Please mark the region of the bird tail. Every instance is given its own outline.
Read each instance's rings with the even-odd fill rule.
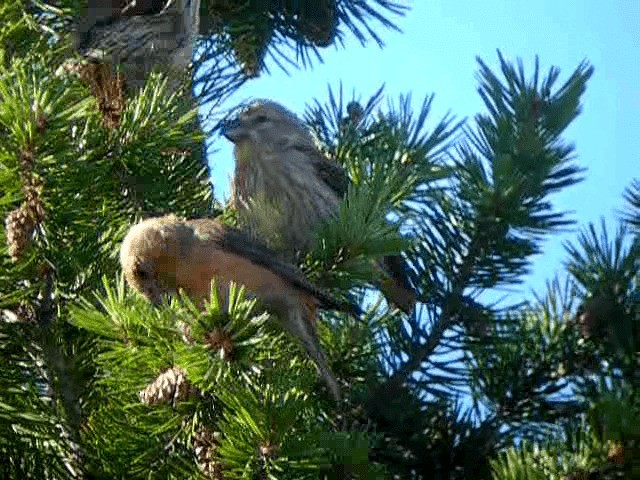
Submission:
[[[411,314],[416,302],[416,294],[410,280],[409,271],[409,267],[401,255],[394,255],[392,256],[385,256],[379,266],[384,270],[386,278],[380,283],[380,288],[387,299],[407,314]]]
[[[314,288],[313,294],[313,298],[317,299],[317,304],[324,309],[330,309],[348,313],[357,318],[361,317],[364,313],[360,306],[350,301],[336,298],[328,292],[322,289]],[[312,302],[306,302],[310,307]],[[314,318],[315,314],[310,316]]]
[[[320,374],[337,402],[339,402],[341,397],[340,389],[334,375],[329,366],[313,326],[313,319],[308,317],[314,313],[312,313],[304,306],[290,308],[287,313],[287,318],[284,325],[285,329],[292,335],[297,338],[316,365]]]

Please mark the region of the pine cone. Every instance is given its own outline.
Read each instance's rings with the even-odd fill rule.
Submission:
[[[584,338],[591,338],[602,337],[606,334],[606,330],[612,318],[615,308],[615,303],[610,299],[603,295],[597,295],[586,302],[579,311],[577,315],[577,323]]]
[[[279,449],[277,445],[273,445],[269,441],[259,446],[258,450],[259,458],[264,459],[271,460],[277,458]]]
[[[609,444],[608,455],[608,459],[609,463],[617,465],[623,465],[625,461],[625,448],[623,444],[619,442],[613,442]]]
[[[8,213],[5,222],[5,226],[7,242],[9,249],[9,253],[13,262],[17,262],[27,248],[31,240],[31,237],[35,228],[35,223],[33,218],[29,214],[27,209],[24,205]]]
[[[33,173],[34,165],[34,154],[32,150],[26,149],[20,153],[20,172],[23,182],[22,191],[24,198],[22,205],[8,214],[5,220],[5,228],[10,255],[13,262],[18,261],[30,243],[34,230],[44,217],[44,207],[40,195],[43,184]],[[46,123],[46,118],[39,113],[37,121]]]
[[[28,215],[31,219],[34,225],[34,227],[42,221],[45,213],[44,208],[39,192],[42,188],[42,183],[31,178],[27,178],[26,183],[27,183],[23,189],[24,199],[23,207]]]
[[[202,427],[193,437],[194,452],[196,456],[198,466],[201,472],[208,478],[215,480],[223,480],[222,464],[215,459],[215,450],[219,440],[220,432],[212,432]]]
[[[266,15],[262,16],[256,16],[252,26],[248,28],[245,24],[231,25],[229,32],[232,39],[232,46],[235,58],[242,68],[245,76],[249,78],[253,78],[257,77],[264,66],[264,60],[274,32],[274,28],[269,18]]]
[[[37,319],[35,310],[29,305],[25,303],[21,303],[13,309],[7,309],[0,311],[0,319],[5,322],[11,323],[15,323],[19,322],[24,323],[36,323]]]
[[[364,111],[361,105],[356,101],[350,101],[346,107],[346,111],[347,115],[341,118],[340,123],[340,133],[343,134],[350,128],[354,128],[358,126],[361,121],[363,117]]]
[[[349,119],[353,125],[357,125],[362,119],[364,112],[364,110],[360,103],[356,101],[352,101],[346,105],[346,109]]]
[[[29,177],[33,170],[34,166],[34,160],[35,156],[33,150],[28,148],[20,152],[20,170],[21,174],[25,177]]]
[[[300,34],[305,37],[315,45],[321,47],[326,47],[332,43],[336,35],[338,21],[336,4],[336,0],[285,0],[284,15],[298,19],[298,29]],[[276,4],[279,8],[281,1],[272,1],[272,4]]]
[[[156,403],[170,403],[174,404],[185,399],[194,391],[188,382],[185,371],[179,367],[176,366],[163,372],[150,384],[143,390],[139,392],[140,400],[147,405],[152,405]]]
[[[114,129],[119,126],[121,117],[125,108],[125,81],[123,77],[120,73],[114,73],[111,65],[96,65],[93,71],[93,77],[89,80],[92,92],[98,101],[99,111],[101,112],[104,126],[109,129]]]
[[[35,122],[38,133],[43,133],[46,129],[48,125],[48,121],[47,117],[43,113],[39,113],[36,117],[36,122]]]
[[[92,95],[96,98],[105,128],[114,129],[119,126],[121,117],[125,107],[125,82],[123,76],[119,73],[115,73],[113,66],[109,64],[82,63],[73,65],[73,70],[68,70],[79,75],[82,80],[89,86]]]
[[[227,360],[231,360],[234,347],[233,340],[229,334],[222,329],[215,329],[214,331],[210,332],[205,335],[205,340],[208,347],[213,349],[217,349],[221,351],[224,359]]]
[[[36,323],[36,313],[33,307],[23,302],[17,307],[14,311],[16,315],[19,320],[25,323]]]

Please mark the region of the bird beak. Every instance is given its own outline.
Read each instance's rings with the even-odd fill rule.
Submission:
[[[242,125],[239,117],[227,120],[223,123],[221,129],[221,133],[229,140],[234,143],[238,142],[249,137],[249,133]]]

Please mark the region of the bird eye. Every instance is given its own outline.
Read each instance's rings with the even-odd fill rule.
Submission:
[[[150,276],[149,272],[139,267],[136,267],[135,272],[134,271],[135,276],[144,281],[145,280],[149,280]]]
[[[260,114],[256,116],[256,122],[259,123],[263,123],[267,121],[268,119],[268,117],[267,116],[263,114]]]

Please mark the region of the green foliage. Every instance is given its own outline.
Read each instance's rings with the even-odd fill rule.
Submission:
[[[571,474],[575,472],[588,472],[606,459],[605,448],[591,435],[578,431],[568,432],[568,439],[564,442],[551,442],[543,447],[524,442],[519,448],[511,447],[492,462],[493,480],[541,480],[545,479],[558,480],[565,480]]]
[[[431,118],[433,96],[427,96],[416,108],[409,94],[382,107],[382,88],[361,104],[329,90],[328,102],[310,104],[305,117],[324,152],[345,166],[352,182],[336,216],[319,227],[317,243],[302,265],[310,277],[336,294],[370,304],[361,318],[320,311],[316,329],[346,399],[335,404],[310,361],[258,301],[234,286],[227,304],[221,302],[214,285],[204,310],[181,295],[156,308],[126,287],[118,273],[117,252],[127,227],[144,216],[172,213],[186,217],[215,216],[234,224],[234,211],[216,206],[202,161],[202,136],[197,130],[195,109],[179,92],[168,92],[162,76],[153,75],[139,94],[127,99],[118,124],[109,128],[101,116],[100,102],[81,80],[52,74],[62,60],[70,19],[82,2],[70,0],[48,5],[43,2],[6,2],[1,6],[0,51],[0,214],[8,221],[0,232],[0,347],[6,356],[0,371],[0,474],[7,478],[198,478],[224,471],[224,478],[426,478],[475,479],[566,478],[571,474],[634,475],[639,435],[638,372],[638,184],[632,183],[626,193],[625,225],[612,234],[589,225],[568,249],[567,282],[553,281],[545,293],[523,304],[488,304],[481,299],[486,290],[519,282],[545,237],[571,225],[573,219],[550,204],[551,195],[578,182],[583,171],[563,133],[580,112],[582,96],[594,69],[582,62],[562,85],[556,68],[542,75],[537,61],[531,76],[501,56],[498,73],[479,60],[479,92],[487,110],[468,122]],[[201,27],[214,35],[203,38],[193,86],[218,116],[220,102],[244,81],[240,51],[260,70],[267,55],[292,47],[304,64],[317,48],[342,39],[342,29],[381,43],[369,20],[394,28],[386,16],[404,12],[399,2],[339,2],[330,15],[313,19],[309,1],[295,13],[289,4],[203,2],[203,12],[225,13]],[[408,260],[421,305],[407,316],[368,296],[381,280],[373,261],[398,252]],[[313,31],[324,20],[325,31]]]
[[[489,113],[476,116],[477,131],[466,130],[466,139],[458,149],[460,169],[455,195],[462,204],[460,224],[468,239],[460,244],[459,254],[464,256],[466,251],[485,251],[484,260],[473,266],[472,283],[486,288],[515,280],[526,271],[528,257],[538,253],[540,237],[570,223],[562,212],[553,212],[547,199],[550,194],[578,182],[581,169],[572,162],[573,147],[562,142],[561,133],[580,112],[579,100],[594,69],[582,63],[556,92],[551,91],[559,76],[558,69],[552,69],[540,83],[537,60],[532,80],[527,81],[521,64],[518,70],[500,57],[504,83],[481,61],[479,92]]]
[[[0,472],[4,478],[63,478],[69,473],[65,464],[65,454],[70,448],[68,435],[56,415],[55,402],[51,391],[44,393],[41,386],[25,367],[25,353],[35,356],[39,354],[36,341],[40,340],[38,328],[17,323],[4,324],[0,332],[0,343],[5,364],[0,372],[0,387],[2,394],[0,405]],[[16,341],[20,337],[30,339],[33,343],[25,348]]]
[[[0,67],[0,176],[2,193],[0,211],[3,218],[25,206],[41,205],[44,216],[23,231],[0,229],[1,254],[0,261],[0,344],[9,364],[2,370],[4,417],[0,422],[6,443],[1,452],[7,479],[22,475],[60,479],[78,474],[83,456],[79,433],[85,408],[89,412],[97,399],[90,382],[96,367],[92,360],[95,348],[91,335],[65,322],[68,306],[99,286],[101,275],[116,273],[119,244],[130,221],[150,211],[163,211],[178,203],[172,210],[187,215],[210,211],[211,189],[197,155],[163,154],[165,150],[199,149],[201,140],[188,124],[196,114],[175,95],[166,95],[162,79],[152,78],[143,92],[127,105],[119,130],[103,127],[95,100],[80,81],[53,76],[58,53],[42,49],[46,44],[30,43],[33,50],[21,58],[17,53]],[[146,138],[156,140],[148,151],[151,161],[142,163],[133,156],[143,150],[134,122],[143,127]],[[146,174],[161,180],[163,190],[159,193],[139,180]],[[15,262],[10,259],[8,253],[11,242],[23,245]],[[134,189],[138,197],[137,204],[131,201]]]
[[[546,478],[635,478],[640,472],[638,445],[640,437],[640,405],[638,401],[638,308],[638,260],[637,239],[622,225],[612,236],[608,232],[603,221],[599,232],[591,224],[579,234],[576,244],[567,244],[569,259],[567,266],[571,278],[564,294],[575,302],[582,299],[585,303],[577,309],[572,303],[565,303],[559,311],[566,312],[562,327],[571,340],[562,343],[568,351],[554,357],[562,360],[562,374],[573,395],[547,405],[548,411],[538,413],[534,418],[552,418],[554,409],[566,403],[557,413],[564,413],[564,430],[545,440],[539,438],[537,444],[514,446],[492,464],[495,479]],[[527,354],[533,350],[527,338],[518,340]],[[574,400],[583,405],[567,415],[567,405]],[[538,344],[549,355],[552,343],[545,339]],[[551,378],[561,370],[551,367],[547,370]],[[504,366],[502,372],[511,372],[510,366]],[[540,363],[527,360],[532,366]],[[535,399],[530,394],[525,401]]]
[[[566,310],[555,302],[562,293],[559,283],[555,282],[549,289],[549,295],[538,303],[525,306],[514,313],[506,312],[490,323],[492,327],[483,340],[473,344],[470,349],[472,355],[469,359],[475,391],[481,393],[483,402],[502,424],[506,434],[513,436],[538,437],[560,427],[569,416],[584,409],[584,405],[570,394],[575,376],[581,373],[581,347],[573,324],[566,321]]]
[[[225,476],[232,478],[245,478],[258,472],[269,478],[289,477],[294,478],[317,478],[319,467],[327,461],[315,437],[308,432],[308,421],[304,421],[304,417],[309,415],[308,400],[302,391],[293,391],[284,395],[268,385],[261,385],[255,390],[243,391],[240,396],[221,392],[221,399],[226,407],[219,425],[225,434],[219,448],[220,456],[225,465]]]
[[[331,280],[358,285],[362,280],[378,278],[381,273],[372,268],[371,260],[401,252],[411,252],[413,245],[411,239],[425,207],[440,188],[439,182],[451,175],[451,168],[443,163],[443,151],[461,124],[455,124],[446,116],[430,131],[426,125],[433,97],[426,97],[417,116],[411,112],[411,96],[400,97],[399,108],[391,104],[388,112],[376,111],[382,98],[382,89],[378,90],[362,107],[354,99],[346,105],[340,88],[338,97],[329,89],[329,103],[324,107],[318,100],[308,110],[304,118],[316,135],[323,150],[343,165],[352,181],[337,217],[328,221],[318,232],[318,242],[310,257],[319,262],[325,275],[329,272]],[[349,112],[354,106],[361,111],[354,119]],[[418,276],[423,272],[418,268]]]
[[[320,278],[321,283],[348,290],[349,288],[381,276],[381,274],[371,261],[386,255],[396,254],[406,248],[406,244],[400,236],[395,226],[384,219],[388,208],[383,199],[391,194],[390,188],[379,181],[379,188],[362,187],[350,185],[348,192],[341,204],[338,214],[324,223],[318,230],[314,247],[308,256],[311,265],[308,271],[315,271]]]
[[[0,30],[0,64],[6,68],[11,61],[17,58],[22,58],[31,54],[37,45],[36,49],[41,51],[44,45],[41,33],[38,30],[38,25],[28,11],[32,6],[32,2],[21,0],[0,3],[0,16],[3,20]]]
[[[85,440],[95,461],[91,469],[113,475],[126,471],[138,478],[151,463],[159,469],[158,475],[186,476],[185,454],[196,424],[224,432],[216,450],[225,466],[225,478],[243,478],[249,472],[261,470],[270,475],[288,475],[297,478],[317,478],[318,470],[328,463],[329,452],[345,454],[345,450],[318,446],[319,436],[330,445],[332,436],[323,437],[328,420],[326,406],[310,401],[309,392],[315,390],[313,368],[300,353],[284,343],[282,332],[272,326],[268,316],[257,309],[255,300],[246,300],[243,289],[232,289],[227,310],[219,303],[213,286],[212,299],[203,313],[185,297],[159,309],[152,308],[144,298],[127,290],[121,278],[114,289],[105,279],[104,293],[92,301],[84,300],[70,311],[72,323],[98,335],[96,362],[99,371],[92,392],[100,397],[99,406],[88,420]],[[138,395],[160,373],[177,366],[184,370],[192,393],[186,396],[174,396],[151,405],[142,404]],[[234,347],[230,353],[213,341],[212,332],[222,332]],[[173,438],[171,450],[167,451],[166,441]],[[102,443],[103,438],[109,438],[108,446]]]
[[[200,30],[203,37],[195,64],[194,87],[202,103],[212,105],[210,114],[214,115],[228,94],[238,88],[247,79],[268,71],[266,63],[267,57],[286,72],[287,67],[311,66],[314,60],[322,60],[320,48],[343,44],[346,33],[353,34],[363,45],[371,40],[382,46],[382,38],[373,26],[378,25],[387,29],[398,30],[393,19],[402,15],[409,9],[404,3],[393,0],[325,0],[277,1],[251,0],[240,2],[213,0],[202,0]]]
[[[195,113],[174,95],[166,95],[163,82],[156,78],[151,79],[138,97],[128,104],[119,127],[115,131],[102,127],[94,104],[80,85],[53,77],[44,62],[28,67],[15,62],[0,75],[0,126],[6,133],[0,152],[6,186],[3,213],[13,204],[24,199],[24,185],[33,177],[41,184],[41,198],[47,215],[37,231],[36,240],[41,247],[38,260],[30,260],[32,272],[40,261],[55,268],[60,295],[77,295],[88,285],[94,286],[101,274],[115,272],[115,255],[129,218],[153,212],[174,212],[178,214],[191,215],[209,211],[211,207],[211,193],[206,172],[197,159],[200,138],[187,133],[186,126]],[[154,161],[143,162],[140,155],[144,151]],[[152,177],[160,189],[150,188],[149,182]],[[149,144],[143,151],[143,141]]]
[[[634,227],[634,228],[637,233],[640,229],[640,181],[635,179],[625,192],[625,197],[630,211],[625,215],[625,220]]]
[[[576,245],[566,245],[570,258],[567,267],[583,291],[585,300],[600,300],[605,303],[606,309],[594,318],[595,324],[589,325],[592,341],[598,342],[598,348],[612,364],[611,369],[622,368],[629,376],[638,366],[637,353],[640,349],[640,319],[638,315],[638,281],[640,273],[638,259],[640,255],[640,243],[630,235],[624,226],[620,226],[611,239],[603,220],[600,235],[591,223],[579,236]]]

